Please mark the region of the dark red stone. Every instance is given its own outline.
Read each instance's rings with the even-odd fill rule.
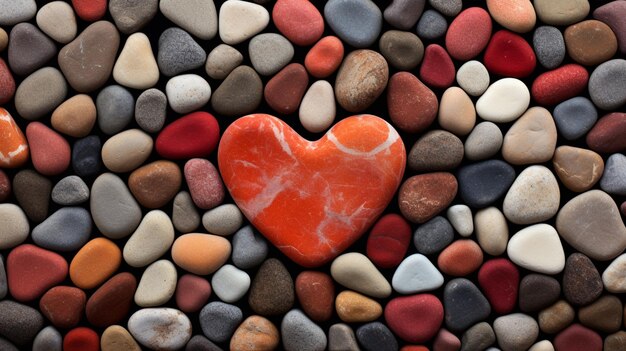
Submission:
[[[555,351],[601,351],[603,343],[601,336],[592,330],[585,327],[579,324],[574,324],[561,332],[555,337],[554,341]]]
[[[15,82],[10,70],[4,60],[0,57],[0,105],[3,105],[9,102],[13,97],[15,93],[16,89]]]
[[[411,133],[417,133],[425,130],[431,125],[437,116],[438,108],[438,100],[436,95],[414,75],[408,72],[397,72],[390,79],[387,88],[387,105],[390,118],[392,122],[395,126],[403,131]]]
[[[63,341],[63,351],[100,351],[100,343],[99,336],[96,332],[89,328],[83,327],[80,327],[73,329],[66,334]]]
[[[177,285],[175,296],[176,304],[180,310],[187,313],[191,313],[199,311],[207,302],[212,292],[210,284],[205,278],[191,274],[185,274],[179,278]]]
[[[333,306],[335,295],[335,291],[332,279],[328,274],[322,272],[310,271],[303,271],[296,279],[295,283],[296,295],[305,313],[313,320],[317,322],[327,321],[331,318],[334,310]]]
[[[541,105],[554,105],[578,95],[586,88],[589,77],[587,70],[583,66],[576,64],[568,64],[554,70],[546,72],[538,76],[532,84],[531,93],[535,101]]]
[[[106,327],[120,322],[126,317],[132,304],[137,285],[136,278],[130,273],[124,272],[116,275],[111,278],[95,291],[88,301],[86,307],[86,313],[87,319],[92,325],[100,327]]]
[[[429,294],[418,294],[410,296],[393,298],[386,306],[384,312],[385,319],[389,328],[402,339],[408,342],[415,343],[422,343],[428,341],[436,335],[443,321],[443,306],[439,299],[433,295]]]
[[[3,202],[7,200],[7,199],[11,194],[11,183],[8,177],[5,172],[0,169],[0,202]]]
[[[292,63],[285,67],[269,80],[265,87],[264,94],[265,100],[272,109],[281,114],[291,114],[296,112],[305,93],[308,86],[308,74],[304,66],[298,63]]]
[[[156,140],[155,147],[157,152],[163,157],[169,159],[186,159],[198,157],[207,157],[216,149],[220,136],[220,129],[217,121],[214,116],[209,113],[200,111],[189,114],[178,119],[165,127],[159,134]]]
[[[444,48],[436,44],[432,44],[426,47],[420,70],[420,79],[428,85],[437,88],[447,88],[454,82],[456,73],[454,65],[449,55]]]
[[[30,244],[24,244],[14,248],[9,254],[7,260],[7,273],[8,287],[11,294],[14,299],[21,302],[31,301],[38,298],[49,289],[61,282],[66,278],[68,271],[68,265],[65,259],[61,256],[51,251],[46,250]]]
[[[86,298],[86,294],[79,288],[67,286],[56,286],[46,292],[40,300],[39,305],[42,314],[55,326],[59,328],[71,328],[77,325],[82,317],[85,308]]]
[[[515,265],[505,258],[491,259],[483,264],[478,273],[478,281],[482,290],[489,301],[493,311],[499,314],[508,314],[515,308],[516,304],[519,286],[519,272]]]
[[[386,214],[378,220],[371,230],[368,238],[366,251],[368,256],[373,263],[382,268],[396,268],[404,258],[408,248],[412,234],[409,223],[400,215],[396,214]]]
[[[626,113],[616,112],[605,115],[597,121],[597,122],[587,135],[586,140],[589,147],[596,152],[605,153],[614,153],[626,150]]]
[[[484,64],[490,73],[496,74],[507,77],[521,78],[529,76],[533,71],[536,65],[536,57],[532,48],[524,38],[514,33],[507,30],[500,30],[493,35],[487,47],[484,57]]]

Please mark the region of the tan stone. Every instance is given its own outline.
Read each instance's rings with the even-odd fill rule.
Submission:
[[[136,33],[129,36],[117,60],[113,69],[113,78],[120,84],[130,88],[144,90],[153,86],[158,82],[159,76],[159,69],[152,50],[148,37],[142,33]]]
[[[574,61],[584,65],[597,65],[612,58],[617,51],[618,47],[617,39],[614,33],[608,25],[598,20],[588,20],[569,26],[564,33],[564,38],[568,54]]]
[[[230,341],[230,350],[233,351],[245,350],[249,351],[274,350],[278,346],[280,339],[278,329],[268,320],[260,316],[254,315],[247,318],[236,330]]]
[[[525,112],[511,127],[506,134],[503,141],[502,150],[503,158],[508,162],[515,165],[542,163],[550,160],[553,156],[557,140],[557,130],[553,119],[549,111],[542,107],[532,107]]]
[[[108,139],[103,145],[101,155],[104,165],[110,170],[117,173],[122,173],[132,171],[141,165],[149,157],[153,147],[153,140],[148,134],[138,129],[130,129],[117,134]]]
[[[472,101],[462,88],[456,87],[450,87],[443,94],[439,108],[438,119],[440,126],[458,136],[463,136],[469,134],[472,130],[476,122],[476,112]]]
[[[117,325],[112,325],[107,328],[103,333],[100,341],[101,349],[103,351],[118,351],[122,350],[127,351],[141,351],[141,348],[130,334],[124,327]]]
[[[137,169],[130,174],[128,181],[129,189],[140,204],[149,208],[158,208],[163,206],[173,199],[180,188],[182,180],[182,174],[178,165],[173,162],[164,160],[160,160],[148,164]]]
[[[52,114],[51,121],[52,127],[57,131],[73,137],[80,138],[87,136],[91,131],[95,123],[97,115],[96,107],[91,96],[84,94],[78,94],[67,100],[57,107]]]
[[[0,52],[4,51],[8,45],[8,35],[4,29],[0,28]]]
[[[555,152],[552,160],[555,172],[563,184],[569,189],[576,192],[583,192],[591,189],[596,182],[601,178],[604,168],[604,161],[600,155],[590,150],[563,145],[557,148]]]
[[[553,25],[569,25],[580,21],[588,15],[590,10],[590,5],[588,0],[534,0],[533,2],[536,13],[540,20],[546,24]]]
[[[520,33],[525,33],[530,31],[534,28],[536,21],[536,14],[530,0],[487,0],[486,2],[489,12],[494,20],[499,24],[512,31]]]
[[[383,310],[380,304],[374,300],[355,292],[346,290],[338,294],[335,301],[335,306],[338,316],[342,321],[350,323],[354,322],[356,323],[369,322],[379,318],[382,314]]]
[[[383,92],[387,84],[389,76],[389,69],[386,61],[383,56],[376,52],[371,50],[356,50],[349,54],[344,60],[337,74],[335,85],[335,93],[337,101],[343,108],[351,112],[358,112],[363,110],[370,106]]]
[[[574,309],[564,300],[560,300],[551,306],[541,311],[538,316],[538,320],[541,331],[545,333],[552,334],[557,333],[567,327],[574,321],[575,315]]]

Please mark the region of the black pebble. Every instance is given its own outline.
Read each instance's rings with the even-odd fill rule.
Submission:
[[[516,174],[512,166],[505,162],[500,160],[489,160],[465,166],[459,170],[457,177],[460,196],[467,205],[473,208],[484,208],[490,206],[506,193],[515,179]]]
[[[100,156],[102,145],[99,137],[95,135],[92,135],[79,140],[75,142],[72,151],[72,164],[74,172],[81,177],[90,177],[98,175],[100,173],[101,165],[101,156]]]

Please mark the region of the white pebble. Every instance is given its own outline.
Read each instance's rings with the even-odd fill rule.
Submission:
[[[561,272],[565,265],[565,256],[559,235],[553,227],[547,224],[538,224],[527,227],[521,230],[511,237],[508,244],[507,251],[510,259],[519,266],[535,272],[547,274],[557,274]]]
[[[304,96],[299,109],[299,118],[301,123],[305,129],[313,133],[321,132],[329,128],[332,124],[336,115],[336,107],[334,93],[332,85],[328,82],[324,80],[319,80],[312,84]]]
[[[207,104],[211,96],[211,88],[208,82],[200,76],[193,74],[185,74],[171,78],[166,85],[166,95],[171,108],[176,112],[181,114],[188,113],[201,108]]]
[[[141,278],[134,296],[134,300],[137,305],[141,307],[153,307],[165,304],[173,295],[175,291],[177,283],[177,273],[175,265],[167,260],[159,260],[146,268]]]
[[[523,114],[529,106],[530,100],[530,93],[527,86],[520,80],[513,78],[504,78],[493,83],[478,100],[476,104],[476,110],[479,116],[485,120],[497,123],[505,123],[512,122]]]
[[[248,274],[232,265],[228,264],[223,266],[216,272],[214,274],[211,281],[211,285],[216,295],[223,301],[227,303],[233,303],[241,299],[245,295],[249,288],[251,283],[251,280]]]
[[[470,236],[474,232],[474,227],[471,210],[468,206],[460,204],[452,206],[447,210],[447,218],[454,228],[461,236],[466,237]]]
[[[178,350],[184,347],[191,337],[192,331],[191,321],[184,313],[178,310],[170,308],[146,308],[136,312],[128,319],[128,330],[137,341],[144,346],[153,349],[168,351]]]

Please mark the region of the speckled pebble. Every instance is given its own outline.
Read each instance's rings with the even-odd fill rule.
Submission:
[[[96,98],[97,118],[98,125],[101,131],[106,134],[111,135],[115,134],[123,130],[132,120],[135,106],[134,96],[126,89],[119,85],[111,85],[101,90]]]
[[[134,114],[136,123],[145,131],[149,133],[155,133],[160,131],[163,127],[166,119],[167,106],[167,97],[162,91],[154,88],[143,91],[136,100]]]
[[[224,204],[207,211],[202,217],[202,222],[203,226],[209,233],[223,236],[227,236],[233,234],[240,228],[243,223],[243,215],[237,206],[233,204]]]
[[[614,195],[625,196],[626,194],[626,156],[622,154],[617,153],[609,156],[605,164],[604,172],[599,182],[601,189],[610,194]]]
[[[71,175],[73,176],[68,176],[62,179],[53,187],[51,195],[52,201],[60,205],[69,206],[83,203],[89,199],[90,194],[89,189],[83,180],[79,176]]]
[[[236,232],[233,237],[232,242],[233,247],[232,254],[232,262],[238,267],[242,269],[249,269],[259,265],[264,261],[268,253],[269,249],[267,242],[260,234],[255,233],[251,226],[245,226]]]
[[[562,33],[558,28],[549,26],[540,26],[535,29],[532,43],[537,59],[542,66],[547,69],[555,69],[563,62],[566,52],[565,42]]]
[[[327,339],[324,331],[299,310],[295,309],[288,312],[283,318],[281,324],[281,335],[283,345],[287,351],[322,351],[326,349],[327,343]]]
[[[88,240],[91,234],[92,228],[92,222],[91,217],[88,211],[81,207],[63,207],[49,217],[33,229],[31,235],[35,243],[39,246],[50,250],[59,251],[74,251],[80,249]]]
[[[444,36],[447,30],[448,26],[447,20],[438,12],[434,10],[429,9],[423,13],[417,25],[417,33],[419,37],[425,39],[429,40],[433,40]]]
[[[286,38],[279,34],[273,33],[264,33],[256,36],[250,40],[248,47],[248,51],[252,65],[259,74],[265,76],[270,76],[276,73],[290,62],[294,55],[294,50],[293,46]]]
[[[237,327],[243,319],[243,314],[240,308],[234,305],[221,302],[211,302],[204,307],[200,312],[199,319],[203,334],[212,341],[220,343],[228,341],[235,331]]]

